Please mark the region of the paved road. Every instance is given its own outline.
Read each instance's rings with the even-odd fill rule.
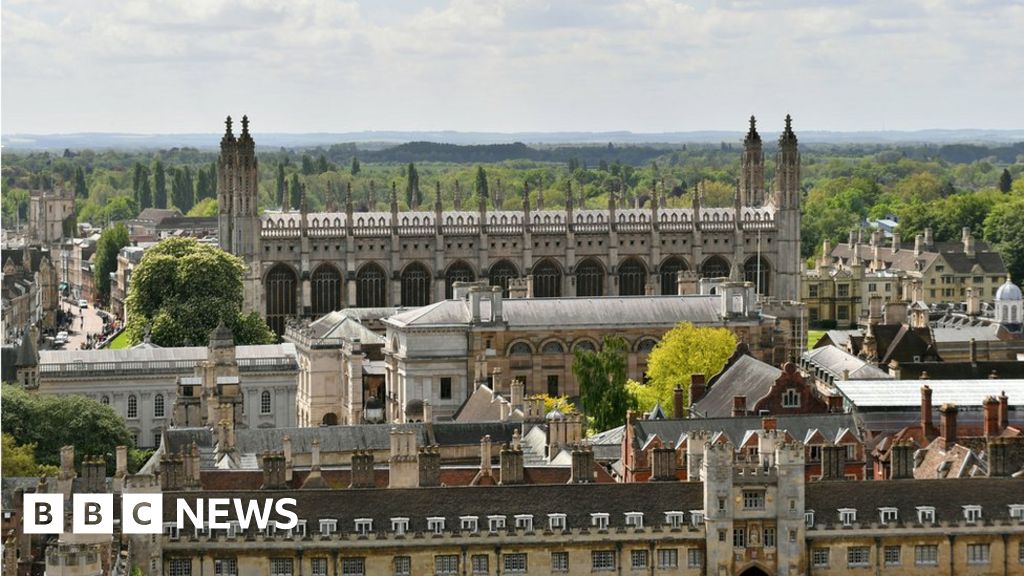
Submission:
[[[73,320],[69,329],[69,342],[65,345],[64,349],[69,350],[78,350],[87,342],[87,335],[91,334],[95,337],[102,333],[103,323],[102,319],[96,314],[96,309],[91,305],[85,309],[80,309],[76,306],[63,301],[62,305],[66,312],[70,310]]]

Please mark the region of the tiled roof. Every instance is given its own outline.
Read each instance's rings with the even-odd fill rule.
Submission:
[[[705,431],[725,434],[734,445],[739,445],[749,430],[762,430],[762,418],[758,416],[738,417],[700,418],[663,420],[637,420],[634,424],[634,448],[640,448],[656,434],[664,441],[675,442],[685,434],[696,431]],[[816,429],[832,442],[838,435],[843,429],[858,430],[853,415],[838,413],[828,414],[796,415],[776,415],[777,429],[786,431],[795,439],[803,441],[808,431]]]
[[[840,379],[844,377],[844,370],[848,372],[847,376],[852,379],[887,379],[891,378],[888,373],[855,356],[848,353],[835,346],[824,346],[803,353],[803,360],[828,373],[835,379]]]
[[[770,390],[771,386],[780,375],[780,369],[744,354],[715,378],[717,378],[702,399],[694,404],[693,411],[703,417],[726,417],[732,414],[733,396],[746,396],[748,406],[752,406]]]

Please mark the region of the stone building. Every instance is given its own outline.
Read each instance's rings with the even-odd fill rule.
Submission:
[[[65,222],[74,215],[74,195],[73,191],[59,187],[43,190],[35,190],[30,192],[29,205],[29,230],[28,235],[31,242],[48,246],[59,244],[65,236]]]
[[[118,252],[117,261],[117,267],[110,285],[110,292],[111,310],[115,317],[120,318],[126,325],[128,320],[126,306],[125,306],[131,275],[135,267],[140,263],[145,250],[144,246],[125,246]]]
[[[4,345],[14,342],[18,333],[23,333],[26,326],[36,327],[40,332],[51,332],[57,328],[59,305],[58,276],[57,271],[50,257],[51,252],[26,245],[23,250],[4,250],[4,260],[2,272],[2,318],[0,332]]]
[[[452,296],[454,282],[484,280],[507,292],[511,281],[524,278],[529,294],[536,298],[620,296],[678,293],[678,272],[691,272],[694,278],[739,277],[751,282],[760,293],[785,301],[800,300],[800,158],[797,141],[788,116],[778,146],[774,184],[769,192],[766,184],[763,148],[752,118],[744,144],[740,184],[733,208],[703,208],[698,190],[690,208],[665,208],[656,193],[646,208],[621,207],[613,194],[605,210],[576,206],[571,193],[563,209],[537,208],[527,189],[523,191],[522,210],[493,210],[484,201],[474,210],[463,210],[457,198],[455,210],[446,210],[437,194],[432,211],[400,211],[397,196],[392,189],[390,212],[355,212],[350,192],[343,212],[308,213],[303,202],[300,211],[260,211],[257,202],[257,160],[247,118],[243,117],[241,134],[235,138],[229,117],[219,159],[219,245],[247,262],[246,308],[259,310],[278,334],[283,334],[287,317],[316,317],[347,307],[423,306]]]
[[[178,421],[184,426],[197,424],[187,421],[186,414],[175,415],[176,407],[192,398],[206,398],[227,386],[239,387],[237,427],[279,427],[295,425],[297,373],[298,369],[295,347],[291,344],[235,346],[229,331],[216,330],[208,347],[187,347],[163,348],[146,342],[129,349],[71,350],[44,350],[37,353],[34,364],[18,365],[19,383],[24,375],[33,375],[36,382],[28,387],[42,393],[83,395],[112,406],[124,418],[137,446],[144,448],[157,448],[164,429]],[[200,423],[205,425],[204,410],[199,410]]]

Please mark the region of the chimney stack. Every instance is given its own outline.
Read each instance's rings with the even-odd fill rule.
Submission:
[[[1008,397],[1005,391],[1002,391],[999,397],[999,425],[1001,430],[1005,429],[1009,426],[1008,417]]]
[[[677,384],[674,389],[673,394],[673,418],[680,419],[685,417],[684,398],[683,390],[681,385]]]
[[[911,440],[897,442],[893,445],[890,451],[890,479],[896,480],[901,479],[913,479],[914,465],[914,453],[916,449]]]
[[[433,418],[432,405],[429,400],[423,399],[423,422],[428,423],[433,422]]]
[[[671,443],[668,443],[663,446],[655,447],[652,451],[652,481],[676,481],[676,458],[675,451]]]
[[[931,250],[933,249],[933,233],[931,228],[927,227],[924,231],[924,244],[926,249]]]
[[[986,397],[983,402],[984,424],[984,436],[991,437],[999,436],[1001,432],[999,414],[1000,404],[998,399],[993,396]]]
[[[965,254],[970,258],[974,258],[976,254],[975,249],[975,242],[969,227],[964,227],[962,230],[962,240]]]
[[[955,404],[947,403],[942,405],[940,409],[941,417],[941,434],[947,446],[957,442],[957,420],[958,408]]]
[[[978,358],[977,355],[977,340],[973,337],[969,339],[969,361],[973,364],[977,363]]]
[[[480,476],[491,476],[492,470],[491,435],[486,435],[480,439]]]
[[[492,286],[491,305],[492,321],[497,322],[503,322],[503,294],[501,286]]]
[[[438,446],[427,446],[419,450],[418,458],[419,478],[419,487],[433,487],[440,486],[440,454]]]
[[[524,382],[518,378],[513,378],[510,384],[510,399],[511,409],[523,409],[523,401],[525,386]]]
[[[524,483],[524,463],[523,452],[516,442],[515,441],[512,445],[504,445],[500,452],[500,476],[499,483],[503,485],[515,485]]]
[[[706,393],[707,390],[705,374],[699,373],[691,375],[689,402],[692,405],[698,402]]]
[[[921,415],[921,424],[922,434],[927,438],[933,429],[932,414],[932,391],[929,386],[923,385],[920,390],[921,394],[921,405],[920,409]],[[924,377],[924,372],[921,376]]]
[[[920,256],[923,248],[923,236],[920,234],[916,234],[915,239],[914,256]]]
[[[733,397],[733,403],[732,416],[735,417],[745,416],[747,412],[746,401],[746,396],[738,395]]]
[[[351,479],[350,488],[375,488],[374,458],[373,453],[369,451],[356,451],[351,458]]]
[[[73,445],[62,446],[60,453],[60,466],[59,479],[64,480],[74,479],[77,475],[75,471],[75,450]]]
[[[593,453],[589,447],[578,444],[573,446],[572,455],[572,460],[571,477],[569,483],[576,484],[593,482]]]
[[[288,488],[285,479],[285,455],[281,452],[277,452],[267,451],[262,454],[263,482],[260,490],[274,490]]]
[[[300,488],[306,489],[319,488],[328,488],[328,486],[322,477],[321,471],[320,452],[320,442],[318,438],[314,438],[311,443],[311,468],[309,473]]]
[[[116,462],[115,477],[123,479],[128,473],[127,446],[116,446]]]
[[[1011,472],[1007,464],[1009,448],[1006,438],[997,437],[987,439],[988,463],[988,476],[993,477],[1000,477],[1009,476]]]

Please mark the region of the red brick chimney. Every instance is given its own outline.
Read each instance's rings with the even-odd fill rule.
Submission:
[[[777,430],[777,419],[773,416],[767,416],[762,418],[762,429],[765,431],[773,431]]]
[[[955,404],[947,403],[940,406],[941,420],[941,434],[947,446],[956,443],[957,439],[957,420],[958,408]]]
[[[921,425],[922,433],[925,437],[929,436],[934,428],[932,421],[932,391],[929,386],[925,385],[920,388],[921,394]]]
[[[673,418],[680,419],[685,417],[684,408],[684,394],[681,385],[677,384],[674,389],[673,400]]]
[[[747,412],[746,405],[746,396],[734,396],[733,401],[733,405],[732,416],[735,417],[741,416],[745,416]]]
[[[700,373],[691,375],[690,390],[690,401],[691,405],[699,401],[706,393],[707,389],[705,375]]]
[[[994,437],[999,435],[1001,431],[999,419],[999,414],[1000,404],[998,399],[993,396],[989,396],[983,401],[984,419],[983,425],[984,427],[984,436],[989,437]]]
[[[1001,430],[1005,430],[1009,426],[1008,417],[1008,397],[1005,391],[1002,391],[998,399],[999,401],[999,426]]]

